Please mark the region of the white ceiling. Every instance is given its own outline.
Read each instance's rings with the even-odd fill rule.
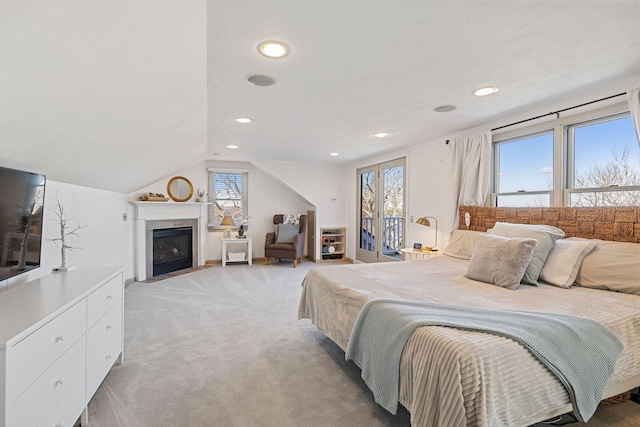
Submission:
[[[640,80],[640,1],[610,0],[487,0],[434,0],[430,1],[358,0],[315,1],[275,0],[268,1],[209,1],[208,20],[208,153],[221,152],[224,159],[240,160],[260,157],[328,162],[344,162],[444,136],[585,93],[621,81]],[[263,40],[279,40],[290,46],[292,52],[282,59],[269,59],[259,54],[256,47]],[[270,87],[250,86],[244,79],[250,74],[265,74],[278,80]],[[482,99],[471,95],[473,89],[490,84],[500,87],[499,93]],[[445,103],[459,107],[451,113],[437,113],[432,109]],[[240,115],[255,119],[250,125],[233,122]],[[371,136],[376,131],[388,131],[389,137],[381,139]],[[236,151],[224,147],[231,143],[241,146]],[[328,157],[333,150],[341,155],[336,158]]]
[[[131,193],[221,152],[220,160],[280,159],[341,163],[443,137],[483,124],[497,122],[562,101],[628,83],[640,87],[640,0],[266,0],[137,0],[33,2],[6,0],[0,2],[0,165],[44,173],[53,180],[126,193]],[[270,39],[282,40],[292,48],[286,58],[275,60],[258,55],[257,43]],[[272,87],[252,87],[244,79],[251,74],[266,74],[278,80]],[[500,86],[499,93],[485,98],[472,97],[471,90],[484,85]],[[432,109],[446,103],[459,107],[451,113],[436,113]],[[250,116],[255,122],[244,126],[233,121],[237,116]],[[387,131],[390,137],[379,139],[371,136],[376,131]],[[236,151],[225,148],[230,142],[241,146]],[[328,157],[333,150],[341,156]]]

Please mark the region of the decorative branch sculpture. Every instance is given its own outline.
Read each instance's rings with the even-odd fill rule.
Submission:
[[[85,227],[76,219],[77,224],[73,227],[68,226],[68,220],[66,216],[64,208],[57,197],[52,210],[56,218],[60,228],[60,237],[58,238],[48,239],[51,241],[60,246],[61,256],[61,263],[60,267],[56,268],[55,271],[69,271],[76,267],[67,265],[66,252],[68,250],[73,251],[80,248],[78,248],[68,245],[68,237],[73,236],[79,237],[79,230]]]

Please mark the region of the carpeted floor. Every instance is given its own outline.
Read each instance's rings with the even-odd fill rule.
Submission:
[[[360,371],[353,363],[344,361],[344,352],[306,320],[297,320],[297,309],[301,282],[308,269],[328,265],[305,262],[293,270],[290,263],[283,262],[270,265],[243,265],[217,266],[151,283],[133,283],[125,288],[125,364],[113,368],[89,405],[90,427],[237,426],[292,427],[410,426],[410,416],[402,407],[395,417],[376,404],[360,377]],[[640,425],[640,405],[627,402],[601,408],[587,425],[593,427],[628,427]]]

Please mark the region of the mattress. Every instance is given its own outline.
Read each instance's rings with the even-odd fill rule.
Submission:
[[[522,285],[515,291],[464,278],[468,261],[442,255],[429,259],[398,263],[363,264],[324,267],[310,270],[303,281],[298,317],[309,319],[342,349],[346,350],[354,323],[362,306],[372,298],[392,298],[425,301],[502,310],[521,310],[557,313],[592,319],[609,328],[625,345],[605,390],[604,399],[640,385],[640,296],[576,287],[564,289],[542,284],[538,287]],[[405,345],[400,364],[399,402],[409,410],[413,426],[525,426],[571,411],[569,397],[559,380],[531,354],[516,342],[498,336],[443,327],[430,326],[417,329]]]

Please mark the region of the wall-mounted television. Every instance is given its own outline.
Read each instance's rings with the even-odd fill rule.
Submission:
[[[32,270],[39,267],[41,262],[43,217],[45,188],[46,179],[44,175],[0,167],[0,281]]]

